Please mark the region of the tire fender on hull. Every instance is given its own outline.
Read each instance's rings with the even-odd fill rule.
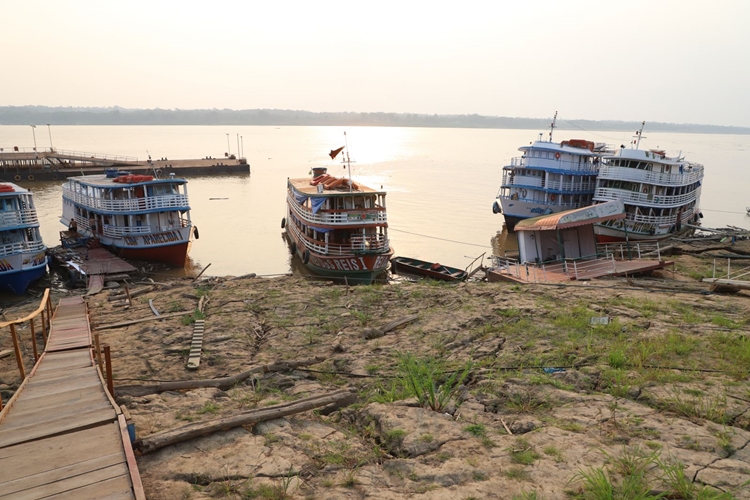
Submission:
[[[302,260],[304,265],[308,264],[310,256],[310,254],[309,250],[306,249],[303,253],[302,256]]]

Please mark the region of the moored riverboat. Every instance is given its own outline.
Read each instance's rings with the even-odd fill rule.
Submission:
[[[88,239],[90,245],[99,243],[108,248],[119,257],[167,264],[176,267],[184,267],[192,235],[199,236],[191,221],[186,179],[172,177],[160,179],[147,175],[135,175],[124,172],[109,172],[105,175],[89,175],[69,178],[63,186],[63,211],[61,222]]]
[[[326,168],[315,168],[312,177],[288,179],[286,217],[282,219],[281,226],[285,229],[293,257],[299,259],[311,273],[321,276],[344,279],[353,284],[369,284],[386,269],[393,253],[387,233],[386,191],[376,190],[346,178],[338,178],[328,175]]]
[[[19,295],[24,293],[31,283],[39,279],[46,273],[47,265],[46,248],[42,240],[39,228],[39,223],[31,192],[12,183],[0,183],[0,290],[11,292]]]
[[[527,146],[520,147],[523,156],[513,158],[510,164],[504,167],[501,186],[493,206],[493,213],[503,213],[507,230],[513,230],[516,223],[521,220],[583,207],[591,205],[596,183],[596,178],[603,155],[607,152],[607,144],[578,139],[565,140],[559,143],[553,142],[553,135],[557,114],[555,114],[547,140],[543,140],[541,133],[538,140]]]
[[[682,236],[695,230],[691,227],[699,224],[702,217],[700,210],[700,197],[704,171],[703,165],[686,161],[681,155],[667,156],[664,150],[657,149],[641,150],[640,146],[644,122],[628,149],[623,145],[616,154],[604,157],[597,181],[594,203],[602,203],[618,199],[624,201],[626,218],[619,220],[611,220],[596,224],[594,228],[599,242],[613,242],[629,240],[659,240],[674,236]]]

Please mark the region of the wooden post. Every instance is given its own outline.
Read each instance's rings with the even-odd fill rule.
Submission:
[[[110,395],[114,398],[114,393],[113,378],[111,358],[110,350],[110,346],[106,343],[103,347],[104,353],[107,372],[107,385]]]
[[[47,324],[45,320],[45,319],[44,309],[41,314],[42,327],[43,331],[44,348],[46,349],[48,341],[48,337]]]
[[[96,357],[100,372],[105,376],[102,360],[102,355],[100,341],[100,337],[97,332],[94,336],[95,341]]]
[[[15,323],[10,325],[11,334],[13,342],[16,359],[22,381],[25,380],[26,376],[21,352],[18,340],[16,334]]]
[[[50,331],[51,329],[51,313],[52,307],[51,300],[48,296],[47,302],[47,306],[46,310],[47,314],[47,322],[49,326],[50,324]]]
[[[34,353],[35,363],[38,361],[39,357],[38,353],[36,340],[35,336],[35,332],[34,321],[32,317],[29,321],[30,321],[30,326],[31,334],[33,349]]]
[[[127,296],[128,305],[132,305],[132,302],[131,297],[129,292],[129,288],[127,284],[125,286],[126,297]]]

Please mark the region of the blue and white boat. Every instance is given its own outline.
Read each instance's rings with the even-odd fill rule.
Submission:
[[[540,132],[538,140],[527,146],[520,147],[523,156],[513,158],[510,164],[504,167],[501,187],[493,205],[493,213],[503,213],[508,230],[513,230],[517,222],[524,219],[575,209],[591,205],[602,156],[607,152],[606,144],[577,139],[573,139],[557,143],[552,140],[557,115],[556,113],[550,128],[548,140],[543,140]]]
[[[46,274],[47,268],[46,248],[42,240],[39,229],[39,222],[33,200],[32,193],[25,189],[12,183],[0,183],[0,290],[7,291],[21,295],[26,291],[30,284],[39,279]]]
[[[192,235],[198,238],[197,230],[191,222],[186,180],[172,176],[166,179],[159,179],[149,175],[132,175],[126,172],[109,172],[105,175],[87,175],[68,178],[63,187],[63,210],[61,222],[84,237],[108,248],[120,257],[153,262],[161,262],[176,267],[184,267]]]

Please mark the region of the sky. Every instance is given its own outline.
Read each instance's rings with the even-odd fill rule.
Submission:
[[[292,109],[309,111],[456,114],[543,118],[558,112],[561,119],[615,120],[750,126],[750,0],[581,0],[391,1],[160,0],[115,2],[98,0],[11,0],[0,5],[4,28],[0,32],[1,65],[0,106],[28,105],[182,109]]]

